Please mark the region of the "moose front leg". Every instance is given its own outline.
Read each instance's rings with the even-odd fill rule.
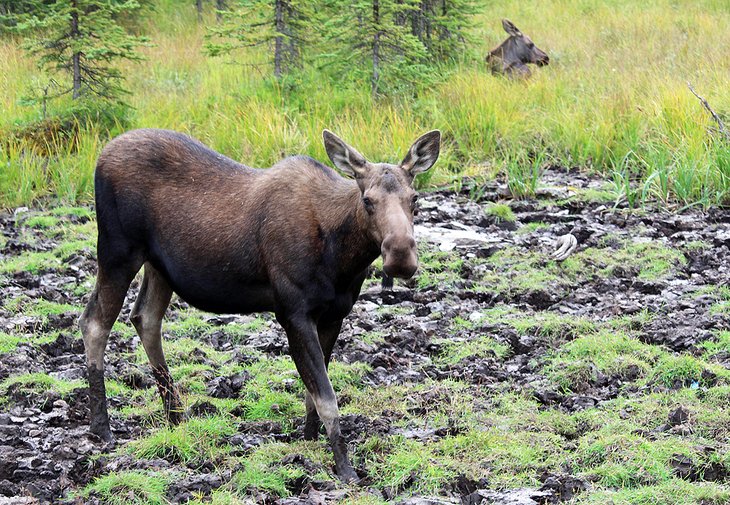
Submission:
[[[298,313],[293,315],[282,316],[277,313],[277,318],[285,329],[288,338],[291,356],[311,398],[311,402],[319,418],[324,424],[333,452],[337,474],[343,481],[350,482],[357,481],[358,478],[351,465],[348,457],[346,444],[341,434],[339,423],[339,413],[335,394],[328,377],[324,353],[320,343],[316,325],[310,316]]]
[[[325,366],[328,370],[328,367],[333,349],[342,327],[342,319],[329,322],[321,322],[317,325],[317,329],[320,346],[324,356]],[[304,440],[316,440],[319,434],[320,425],[320,421],[313,398],[307,390],[305,396],[306,418],[305,417]]]

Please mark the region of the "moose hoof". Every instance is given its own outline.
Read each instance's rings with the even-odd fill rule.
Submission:
[[[95,435],[99,437],[104,444],[108,445],[112,445],[116,442],[108,426],[104,427],[91,427],[90,432]]]
[[[338,476],[340,480],[344,483],[353,485],[357,485],[360,481],[360,479],[352,467],[349,467],[338,471]]]

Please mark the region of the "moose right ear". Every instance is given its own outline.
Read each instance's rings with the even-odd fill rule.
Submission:
[[[365,174],[366,160],[359,152],[350,146],[332,132],[325,129],[323,132],[323,140],[326,152],[333,163],[339,170],[348,175],[355,178],[361,177]]]
[[[502,25],[504,29],[509,35],[518,37],[523,35],[520,31],[512,22],[507,19],[503,19],[502,21]]]

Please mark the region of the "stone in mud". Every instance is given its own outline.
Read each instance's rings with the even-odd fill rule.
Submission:
[[[247,371],[243,371],[245,372],[225,377],[217,377],[213,379],[206,384],[206,394],[215,398],[237,398],[238,394],[245,384],[251,377]]]
[[[670,464],[672,467],[675,475],[683,479],[688,479],[694,471],[694,463],[692,459],[685,455],[679,454],[674,454],[670,460]]]
[[[478,480],[471,479],[462,474],[459,474],[456,479],[450,485],[452,491],[456,494],[463,497],[470,495],[480,489],[485,489],[488,485],[488,480],[483,478]]]
[[[668,414],[668,420],[670,426],[677,426],[686,423],[690,418],[690,413],[687,409],[682,406],[679,406]]]
[[[591,396],[576,395],[565,398],[561,405],[569,411],[577,411],[595,407],[598,403],[598,399]]]
[[[203,400],[197,402],[190,407],[189,414],[195,417],[202,417],[214,415],[218,414],[218,408],[210,402]]]
[[[461,499],[462,505],[539,505],[547,502],[553,495],[552,491],[543,491],[527,488],[520,488],[511,490],[501,491],[479,490]]]
[[[81,354],[84,352],[83,341],[79,338],[75,338],[67,333],[63,332],[58,335],[55,341],[40,346],[44,353],[53,357],[58,357],[67,354]],[[74,324],[77,316],[74,314],[65,313],[68,317],[64,319],[63,318],[64,324],[69,323],[63,328],[66,328]]]
[[[542,491],[552,491],[555,500],[563,501],[569,501],[578,493],[588,490],[590,486],[586,481],[571,475],[566,475],[546,473],[539,478],[543,483],[540,489]]]
[[[535,391],[534,395],[537,400],[544,405],[552,405],[559,404],[564,401],[564,396],[552,390],[539,390]]]
[[[205,474],[192,475],[179,480],[174,481],[168,488],[167,493],[171,503],[186,503],[191,500],[210,495],[213,490],[219,488],[223,483],[221,476],[214,473],[203,473]]]

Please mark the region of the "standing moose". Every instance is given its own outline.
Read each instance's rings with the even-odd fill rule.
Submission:
[[[287,334],[291,355],[306,387],[305,439],[317,438],[321,419],[331,444],[338,476],[345,481],[357,480],[340,431],[336,398],[326,370],[344,318],[352,310],[371,263],[381,254],[387,275],[409,279],[417,270],[417,251],[412,228],[418,198],[413,188],[414,176],[431,168],[440,154],[440,131],[431,131],[417,139],[399,165],[368,162],[361,154],[327,129],[322,133],[327,154],[336,167],[355,181],[347,179],[312,158],[301,156],[288,157],[267,170],[254,169],[235,162],[183,134],[163,130],[145,129],[128,132],[112,140],[100,154],[95,173],[95,196],[98,224],[98,272],[96,285],[80,321],[87,359],[92,432],[107,440],[112,440],[107,409],[104,376],[104,354],[110,330],[120,311],[128,289],[137,272],[144,266],[144,278],[130,318],[140,337],[162,397],[166,417],[172,424],[182,421],[183,408],[164,359],[161,341],[161,322],[173,292],[195,307],[214,313],[250,313],[272,310]]]
[[[502,24],[509,37],[497,47],[488,53],[486,60],[494,73],[502,73],[512,77],[528,78],[532,73],[526,64],[535,64],[539,66],[546,66],[549,62],[549,57],[545,52],[535,46],[531,39],[525,35],[509,20],[503,19]]]

